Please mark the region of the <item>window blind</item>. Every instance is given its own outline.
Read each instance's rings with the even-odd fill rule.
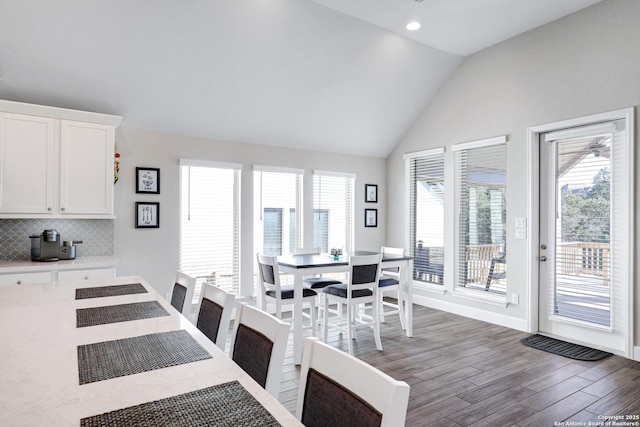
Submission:
[[[240,182],[240,165],[181,160],[180,249],[180,270],[198,278],[195,298],[199,297],[199,290],[203,281],[207,281],[235,294],[239,293],[239,222],[240,200],[239,196]]]
[[[443,285],[444,271],[444,208],[445,204],[444,159],[444,150],[440,149],[405,157],[407,163],[410,193],[409,198],[410,246],[411,254],[414,258],[414,280],[436,284]]]
[[[320,247],[323,253],[327,253],[333,248],[341,248],[344,253],[353,250],[354,217],[353,212],[354,184],[355,176],[350,174],[342,174],[318,171],[314,171],[313,179],[314,219],[313,228],[314,232],[313,247]]]
[[[550,270],[550,283],[555,283],[554,308],[554,314],[605,326],[611,326],[610,304],[611,292],[610,281],[611,273],[612,147],[613,135],[610,127],[608,133],[593,133],[589,136],[558,140],[553,138],[566,135],[548,134],[546,139],[554,158],[555,166],[552,178],[555,188],[552,192],[555,210],[555,267]],[[594,297],[598,297],[597,304],[593,303]]]
[[[254,215],[254,251],[270,256],[288,254],[295,248],[301,246],[301,214],[303,170],[281,170],[255,166],[254,171],[254,193],[255,197],[254,204],[256,211]]]
[[[506,294],[506,171],[507,160],[506,138],[501,137],[491,140],[486,140],[454,146],[455,156],[455,191],[457,222],[456,226],[457,242],[457,284],[460,286],[494,292],[500,294]]]

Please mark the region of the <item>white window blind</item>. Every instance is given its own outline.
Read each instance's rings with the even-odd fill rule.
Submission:
[[[457,223],[456,227],[457,243],[457,285],[465,287],[506,295],[506,169],[507,161],[506,138],[501,137],[493,139],[458,145],[453,147],[455,154],[455,188]]]
[[[198,277],[196,295],[203,281],[207,281],[235,294],[239,293],[239,222],[240,200],[239,196],[240,182],[240,165],[211,163],[181,160],[181,205],[180,228],[180,268],[183,272]]]
[[[431,283],[438,285],[443,285],[444,273],[444,208],[445,204],[444,159],[444,150],[438,149],[423,153],[405,156],[407,163],[410,193],[409,198],[410,244],[411,254],[414,258],[414,280]]]
[[[555,268],[550,269],[550,283],[554,283],[554,314],[604,326],[611,326],[611,289],[610,285],[612,258],[612,223],[611,219],[613,182],[612,153],[615,147],[611,122],[609,128],[597,133],[594,126],[576,129],[572,134],[568,131],[546,135],[547,144],[554,157],[553,176],[550,182],[554,183],[552,206],[555,211]],[[575,137],[582,130],[590,130],[589,136]],[[568,139],[556,139],[562,135]]]
[[[301,246],[301,211],[303,170],[281,170],[272,168],[256,166],[254,170],[254,206],[256,210],[254,216],[254,246],[255,252],[267,255],[281,255],[291,253],[293,249]]]
[[[314,196],[314,205],[313,228],[314,232],[313,247],[320,247],[323,253],[327,253],[333,248],[341,248],[344,253],[353,250],[353,239],[354,225],[353,212],[354,184],[355,176],[328,172],[314,171],[313,182]]]

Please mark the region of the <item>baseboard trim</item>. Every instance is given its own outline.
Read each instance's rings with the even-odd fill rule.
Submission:
[[[640,361],[640,346],[634,346],[633,357],[634,360],[636,361]]]
[[[465,317],[466,317],[525,332],[527,332],[527,323],[525,319],[519,319],[488,311],[446,301],[433,299],[425,296],[413,294],[413,303],[426,307],[440,310]]]

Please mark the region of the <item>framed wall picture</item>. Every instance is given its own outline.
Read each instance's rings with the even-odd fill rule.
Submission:
[[[373,184],[365,184],[365,202],[367,202],[372,203],[370,202],[377,203],[378,201],[378,186]]]
[[[160,192],[160,169],[156,168],[136,167],[136,193],[159,194]]]
[[[376,209],[365,209],[365,227],[377,227],[377,214],[378,210]]]
[[[159,202],[135,202],[136,209],[135,216],[135,228],[159,228]]]

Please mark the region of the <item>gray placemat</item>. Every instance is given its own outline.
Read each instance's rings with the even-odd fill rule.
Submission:
[[[77,328],[83,327],[144,319],[166,316],[170,315],[158,301],[143,302],[86,308],[76,310]]]
[[[80,385],[149,371],[212,358],[210,354],[196,342],[194,338],[185,330],[169,331],[129,338],[77,346]]]
[[[76,289],[75,300],[94,298],[125,295],[145,293],[149,293],[148,292],[141,283],[134,283],[130,284],[114,285],[96,287],[80,288]]]
[[[89,427],[152,426],[156,427],[169,426],[209,426],[232,427],[242,426],[251,427],[268,427],[281,425],[238,381],[230,382],[187,393],[82,419],[80,427]]]

